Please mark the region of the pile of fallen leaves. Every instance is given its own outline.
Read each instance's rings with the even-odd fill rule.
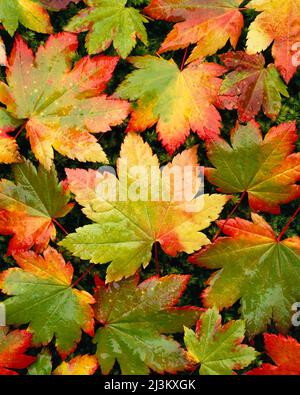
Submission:
[[[0,225],[2,261],[0,265],[0,319],[0,360],[0,374],[59,375],[172,373],[190,371],[202,374],[300,374],[300,352],[297,305],[300,300],[300,242],[299,233],[300,163],[298,127],[299,114],[292,109],[295,104],[299,110],[300,20],[300,0],[148,0],[0,0],[1,41],[0,46],[0,160],[2,164],[0,187]],[[184,204],[172,199],[113,200],[99,195],[99,190],[114,185],[120,192],[128,192],[138,180],[134,172],[121,176],[125,163],[129,170],[140,165],[146,170],[143,186],[151,189],[150,175],[155,170],[159,184],[176,168],[204,166],[205,193]],[[115,165],[116,172],[97,170],[100,165]]]

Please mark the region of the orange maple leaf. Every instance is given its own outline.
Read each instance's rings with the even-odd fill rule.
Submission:
[[[15,375],[19,374],[14,369],[23,369],[29,366],[35,361],[35,357],[24,354],[30,346],[32,338],[32,334],[24,330],[16,330],[9,333],[7,327],[2,327],[0,330],[0,375]]]
[[[297,69],[297,65],[293,62],[294,50],[293,52],[294,45],[300,42],[300,0],[286,0],[283,2],[280,0],[252,0],[247,5],[248,8],[252,8],[257,11],[261,12],[250,26],[247,39],[247,53],[252,54],[266,50],[273,42],[272,53],[275,60],[275,64],[278,69],[287,83],[291,80]]]
[[[265,349],[270,358],[277,364],[275,365],[268,363],[263,363],[259,368],[255,368],[246,374],[250,375],[300,375],[300,345],[295,339],[290,336],[286,337],[280,334],[278,335],[272,334],[268,334],[264,334]]]
[[[226,45],[229,39],[232,45],[235,49],[244,24],[243,16],[239,10],[239,7],[242,2],[241,0],[185,0],[181,1],[175,0],[153,0],[144,10],[145,13],[155,19],[163,19],[172,22],[177,22],[161,46],[159,51],[160,53],[187,47],[191,44],[197,44],[189,58],[188,62],[213,54]]]

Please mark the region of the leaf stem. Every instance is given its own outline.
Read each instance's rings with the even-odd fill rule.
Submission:
[[[17,139],[21,133],[25,128],[26,127],[26,123],[24,123],[20,128],[15,137],[15,139]]]
[[[91,263],[87,270],[71,285],[71,288],[73,288],[81,282],[90,272],[94,266],[94,265],[95,264]]]
[[[290,225],[292,222],[296,217],[299,214],[300,210],[300,206],[299,206],[289,220],[279,235],[277,239],[278,242],[280,242],[282,238],[290,226]]]
[[[54,223],[56,225],[60,228],[65,235],[68,235],[69,234],[65,228],[54,218],[52,218],[52,220]]]
[[[188,46],[185,50],[181,65],[180,70],[181,71],[183,71],[185,63],[187,56],[188,50]]]
[[[226,219],[224,223],[220,229],[217,232],[214,237],[212,241],[215,242],[223,230],[228,221],[232,216],[238,208],[242,202],[247,192],[245,191],[244,190],[239,200],[230,213]]]

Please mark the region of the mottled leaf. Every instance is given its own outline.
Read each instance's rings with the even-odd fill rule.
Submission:
[[[106,88],[118,61],[117,57],[100,56],[92,58],[85,56],[72,67],[72,61],[78,44],[76,36],[69,33],[60,33],[49,38],[44,46],[40,46],[35,56],[20,36],[16,38],[10,57],[6,75],[8,86],[0,81],[0,102],[6,105],[6,109],[10,116],[22,121],[26,128],[31,147],[37,159],[43,164],[45,168],[50,169],[54,156],[53,147],[61,154],[80,161],[107,162],[106,156],[96,139],[91,133],[107,132],[113,126],[120,124],[127,116],[130,105],[126,102],[110,98],[102,93]]]
[[[47,247],[50,239],[55,240],[56,234],[55,226],[53,220],[63,217],[72,209],[73,204],[69,203],[70,197],[70,193],[63,184],[58,182],[56,172],[54,166],[49,173],[41,165],[37,171],[31,162],[25,161],[24,163],[13,166],[13,170],[15,182],[5,179],[0,180],[0,234],[9,235],[14,235],[10,241],[8,251],[8,255],[35,247],[36,251],[40,251]]]
[[[270,63],[266,68],[263,55],[249,55],[241,51],[236,52],[230,52],[220,56],[226,67],[230,71],[226,76],[220,91],[221,100],[225,108],[231,109],[233,108],[238,110],[239,120],[242,122],[247,122],[256,116],[262,108],[265,115],[274,120],[278,117],[281,106],[281,95],[288,97],[289,95],[287,89],[274,65]]]
[[[209,182],[218,186],[220,191],[227,193],[247,192],[250,206],[253,211],[263,211],[275,214],[280,214],[280,206],[300,197],[300,186],[296,184],[300,179],[300,153],[293,153],[298,138],[295,122],[284,123],[270,129],[264,138],[257,123],[251,121],[247,126],[238,126],[231,132],[231,147],[225,140],[221,139],[207,142],[207,156],[215,168],[208,168],[205,173]]]
[[[100,366],[103,374],[109,374],[117,360],[121,368],[122,374],[148,374],[150,369],[158,373],[173,373],[191,368],[192,365],[185,352],[175,340],[164,335],[182,332],[184,325],[190,327],[196,322],[200,314],[200,309],[192,306],[175,307],[185,289],[190,276],[176,275],[171,275],[160,278],[152,277],[138,285],[138,278],[125,280],[119,283],[113,283],[106,287],[103,283],[98,281],[95,297],[96,298],[95,313],[96,318],[102,326],[98,330],[95,337],[97,344],[97,354]]]
[[[46,348],[37,356],[35,363],[30,366],[28,370],[28,375],[70,375],[93,375],[98,367],[98,361],[96,356],[86,355],[79,355],[68,361],[63,361],[52,373],[52,360],[50,352]]]
[[[47,349],[43,349],[41,353],[36,357],[36,361],[28,368],[28,375],[33,375],[37,376],[44,375],[51,375],[52,369],[52,359],[51,354]]]
[[[167,150],[171,154],[184,143],[191,130],[197,133],[201,139],[216,137],[220,132],[221,117],[214,105],[216,101],[222,81],[218,76],[225,72],[225,68],[214,63],[205,63],[195,62],[181,71],[172,59],[168,61],[160,58],[147,55],[143,57],[134,57],[129,59],[138,70],[128,75],[117,90],[116,94],[120,97],[136,101],[127,130],[141,132],[157,124],[156,128],[159,138]]]
[[[221,269],[208,279],[208,286],[204,291],[202,296],[205,307],[216,306],[220,309],[227,308],[240,300],[242,317],[245,319],[247,331],[251,336],[267,330],[267,326],[272,322],[280,330],[286,332],[291,324],[292,306],[295,301],[299,300],[300,294],[299,282],[300,278],[300,238],[295,236],[282,241],[277,240],[275,233],[265,220],[256,214],[252,214],[252,222],[240,218],[218,221],[219,225],[227,237],[219,238],[215,243],[192,256],[189,260],[194,264],[211,269]]]
[[[217,219],[228,197],[220,194],[212,195],[206,195],[184,200],[176,200],[176,194],[172,192],[168,195],[163,194],[164,190],[157,188],[159,195],[151,196],[152,189],[156,182],[151,183],[151,170],[158,185],[166,185],[164,181],[174,166],[184,174],[184,166],[190,166],[197,171],[197,147],[184,151],[181,155],[177,155],[169,165],[160,173],[158,159],[152,152],[148,144],[143,142],[142,138],[136,134],[128,134],[125,139],[118,163],[118,179],[110,172],[101,173],[94,170],[68,169],[67,173],[69,186],[79,204],[83,206],[83,211],[86,216],[96,223],[76,229],[76,233],[68,235],[60,244],[71,251],[74,255],[93,262],[103,264],[111,262],[107,271],[106,282],[115,281],[132,275],[142,266],[147,267],[151,258],[151,251],[153,243],[158,242],[166,253],[172,256],[176,256],[178,252],[192,253],[210,242],[206,235],[198,231],[208,227],[213,220]],[[104,191],[115,186],[117,193],[112,195],[98,192]],[[142,174],[134,171],[136,166],[141,166],[146,173]],[[136,190],[142,193],[130,196],[130,192]],[[180,179],[178,191],[184,185]]]
[[[65,263],[64,258],[54,249],[49,246],[43,255],[38,255],[32,251],[18,253],[14,257],[20,268],[12,268],[0,273],[0,288],[4,294],[11,296],[5,302],[7,325],[18,325],[29,324],[29,331],[33,333],[33,345],[46,345],[56,336],[56,347],[63,358],[74,350],[81,337],[81,329],[92,336],[94,329],[93,311],[90,305],[94,303],[93,297],[87,292],[78,290],[72,287],[73,268],[70,263]]]

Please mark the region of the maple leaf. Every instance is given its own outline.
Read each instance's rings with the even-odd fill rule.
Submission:
[[[230,109],[234,108],[238,110],[239,120],[242,122],[247,122],[256,116],[262,108],[265,115],[275,121],[281,109],[281,95],[289,97],[286,85],[282,81],[278,72],[274,65],[270,63],[265,69],[265,61],[263,55],[249,55],[241,51],[237,52],[230,52],[220,56],[227,69],[232,70],[225,78],[220,91],[220,100],[226,108]]]
[[[14,131],[17,127],[21,125],[20,121],[13,118],[4,108],[0,107],[0,163],[10,164],[20,162],[20,156],[18,150],[18,146],[16,140],[7,133]]]
[[[249,375],[299,375],[300,373],[299,363],[300,359],[300,345],[293,337],[289,336],[286,337],[280,334],[278,335],[265,333],[264,336],[265,349],[270,358],[277,364],[275,365],[268,363],[264,363],[258,368],[256,368],[247,373]]]
[[[11,117],[21,120],[26,128],[32,150],[38,160],[49,170],[54,156],[53,147],[61,154],[80,161],[107,162],[106,156],[96,139],[91,133],[107,132],[113,126],[120,124],[127,116],[129,112],[129,106],[127,102],[110,98],[102,93],[110,79],[118,61],[117,57],[100,56],[92,58],[87,56],[78,61],[72,70],[72,59],[75,54],[78,42],[77,37],[69,33],[60,33],[49,38],[44,46],[40,46],[35,56],[20,36],[16,38],[10,57],[6,75],[8,85],[0,81],[0,102],[6,105],[7,114]]]
[[[80,2],[82,0],[40,0],[40,4],[41,3],[46,7],[51,10],[55,11],[59,11],[63,9],[66,9],[70,3],[74,3],[76,4]]]
[[[52,33],[52,27],[50,19],[48,14],[46,10],[39,4],[34,0],[1,0],[0,5],[0,21],[11,36],[14,34],[18,27],[19,22],[20,23],[29,29],[40,33],[44,33],[48,34]]]
[[[263,140],[259,126],[256,122],[252,121],[245,126],[238,125],[231,133],[231,147],[225,140],[221,139],[207,142],[207,154],[210,161],[215,167],[206,169],[205,173],[208,180],[213,184],[218,186],[220,191],[227,193],[247,192],[250,208],[254,211],[263,211],[275,214],[280,214],[280,204],[284,204],[300,197],[300,186],[296,184],[300,179],[300,153],[293,153],[298,137],[296,131],[296,122],[284,123],[270,129]]]
[[[4,327],[0,327],[0,375],[15,375],[19,374],[14,369],[25,369],[35,361],[35,357],[24,354],[27,351],[31,344],[32,335],[28,332],[24,330],[15,330],[9,333],[8,332],[8,328]]]
[[[30,366],[28,370],[28,375],[87,375],[93,375],[98,367],[98,361],[96,355],[80,355],[68,361],[63,361],[52,373],[52,358],[50,353],[47,349],[43,349],[41,353],[37,357],[35,363]]]
[[[29,331],[33,333],[33,345],[47,345],[55,336],[57,349],[63,358],[74,350],[81,337],[81,329],[92,336],[94,329],[93,311],[90,305],[94,303],[94,299],[89,293],[75,289],[71,285],[73,274],[73,268],[71,264],[65,262],[62,256],[54,249],[48,246],[43,255],[39,255],[32,251],[17,253],[14,257],[20,268],[12,268],[0,273],[0,288],[4,294],[12,296],[4,301],[6,312],[7,325],[18,325],[29,324]]]
[[[286,239],[282,241],[277,240],[275,233],[268,223],[261,217],[256,214],[252,214],[252,222],[239,218],[231,219],[217,222],[224,234],[230,237],[219,238],[215,243],[190,257],[189,261],[194,264],[211,269],[221,269],[208,280],[209,287],[204,290],[202,297],[205,306],[210,307],[214,305],[221,309],[231,306],[241,298],[241,311],[246,323],[247,331],[251,336],[266,330],[272,319],[280,331],[286,331],[290,325],[291,311],[291,306],[300,296],[298,280],[300,276],[300,237],[295,237]]]
[[[252,348],[240,343],[244,340],[245,328],[244,321],[241,320],[228,322],[222,327],[222,318],[217,308],[213,307],[202,314],[197,324],[196,333],[191,329],[185,327],[184,341],[190,356],[197,364],[201,364],[198,374],[207,375],[230,375],[234,373],[233,371],[247,367],[255,358],[258,353]]]
[[[56,230],[53,222],[57,218],[64,217],[73,207],[73,203],[69,203],[70,197],[70,193],[63,184],[58,182],[56,172],[54,166],[49,173],[41,165],[37,171],[31,162],[26,161],[13,167],[15,182],[5,179],[0,180],[0,234],[7,235],[13,235],[8,248],[8,255],[14,254],[19,251],[27,250],[34,246],[37,251],[40,251],[47,247],[50,239],[54,240],[56,236]]]
[[[97,357],[93,355],[79,355],[68,362],[64,362],[55,369],[53,373],[55,375],[93,375],[98,368],[98,364]]]
[[[21,161],[21,158],[18,151],[18,147],[16,141],[10,136],[5,132],[0,130],[0,163],[8,164],[17,163]],[[1,117],[1,108],[0,110],[0,119]],[[0,121],[1,123],[1,118]]]
[[[198,231],[207,227],[216,219],[228,199],[226,195],[202,195],[194,199],[176,200],[176,194],[171,192],[169,197],[159,190],[157,198],[153,199],[148,194],[152,191],[151,174],[155,174],[155,178],[159,184],[166,185],[164,181],[174,167],[183,170],[185,166],[193,166],[197,172],[197,147],[184,151],[181,155],[177,155],[169,165],[160,173],[158,159],[152,152],[148,144],[143,142],[142,138],[136,134],[128,134],[125,138],[118,163],[118,171],[119,179],[109,172],[101,173],[95,170],[67,169],[67,179],[70,189],[75,195],[77,202],[84,207],[83,211],[86,216],[96,223],[79,228],[59,243],[75,255],[93,262],[104,264],[110,262],[107,272],[106,282],[116,281],[134,274],[140,266],[147,267],[151,258],[151,251],[153,243],[158,242],[167,254],[175,256],[180,250],[190,254],[210,242],[206,235]],[[135,187],[147,191],[147,196],[136,199],[130,199],[130,190]],[[98,192],[108,189],[115,185],[120,198]],[[141,181],[139,174],[135,174],[133,169],[137,166],[142,166],[146,171]],[[180,186],[184,187],[182,183],[178,182],[179,187],[174,187],[174,192],[180,192]],[[126,197],[122,198],[124,192]]]
[[[231,45],[235,48],[241,33],[244,23],[243,15],[238,9],[243,0],[185,0],[181,1],[175,0],[153,0],[144,10],[146,14],[155,19],[163,19],[172,22],[177,22],[163,43],[160,48],[159,53],[187,47],[191,44],[197,44],[188,60],[190,62],[214,54],[225,45],[230,38]]]
[[[89,31],[86,41],[86,47],[89,54],[95,54],[104,51],[113,43],[115,49],[122,58],[126,58],[130,53],[136,44],[137,36],[147,46],[147,32],[144,23],[148,22],[146,18],[136,9],[132,7],[126,7],[127,0],[95,0],[84,0],[88,8],[82,10],[75,16],[71,20],[65,28],[66,31],[77,33],[87,31]]]
[[[171,155],[182,144],[190,133],[190,129],[195,132],[203,139],[209,137],[213,138],[220,133],[221,116],[214,106],[223,80],[216,78],[225,72],[225,68],[214,63],[206,63],[194,62],[181,72],[178,67],[172,59],[170,61],[148,55],[143,57],[133,57],[129,59],[138,70],[131,73],[119,87],[116,92],[117,96],[137,102],[133,110],[130,122],[127,131],[143,131],[158,123],[156,128],[159,138]]]
[[[50,353],[48,349],[43,349],[37,356],[35,361],[28,369],[28,375],[40,376],[41,375],[51,375],[52,369],[52,358]]]
[[[156,276],[149,278],[138,285],[138,276],[118,283],[113,283],[106,287],[104,283],[98,280],[95,295],[96,303],[94,309],[96,318],[102,326],[98,329],[94,339],[97,344],[97,354],[100,366],[103,374],[109,374],[117,360],[121,368],[122,374],[148,374],[150,368],[158,373],[168,372],[173,373],[191,368],[192,366],[185,352],[175,340],[164,335],[182,332],[184,326],[192,326],[198,319],[201,309],[193,306],[175,307],[186,287],[190,276],[182,275],[170,275],[160,278]]]
[[[252,0],[247,5],[248,8],[252,8],[261,13],[256,18],[250,25],[247,38],[247,53],[254,54],[265,50],[274,42],[272,48],[272,55],[275,60],[275,64],[278,69],[287,83],[291,80],[298,67],[293,62],[293,46],[300,42],[300,27],[299,23],[300,11],[300,0],[287,0],[283,2],[279,0]]]

